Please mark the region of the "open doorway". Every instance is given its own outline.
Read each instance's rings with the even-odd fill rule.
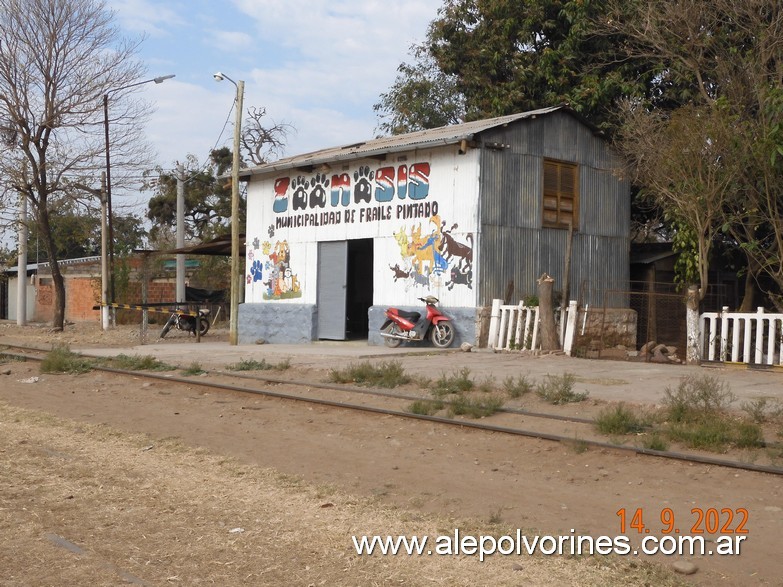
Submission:
[[[374,272],[373,261],[373,239],[357,239],[348,241],[347,262],[346,306],[346,339],[353,339],[368,338],[369,320],[368,313],[373,301],[374,284],[373,279]]]
[[[319,243],[317,312],[318,320],[317,330],[319,339],[340,340],[366,338],[368,334],[369,317],[368,312],[373,300],[373,239],[358,239],[346,241],[327,241]]]

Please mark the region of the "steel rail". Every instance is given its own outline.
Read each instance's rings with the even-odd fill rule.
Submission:
[[[93,366],[94,370],[155,380],[256,395],[277,399],[304,403],[339,409],[351,410],[387,416],[391,416],[481,431],[498,433],[570,444],[574,439],[566,436],[489,424],[402,411],[298,395],[263,389],[257,389],[217,382],[209,382],[186,377],[167,375],[142,371],[133,371],[101,366]],[[701,455],[628,446],[587,439],[579,439],[579,443],[585,446],[681,461],[783,476],[783,468],[745,463]],[[309,382],[283,381],[285,384],[317,387]],[[25,355],[15,355],[21,358],[37,360],[42,358]],[[29,348],[16,345],[3,345],[15,348]],[[16,356],[12,353],[0,352],[8,356]],[[37,352],[47,352],[40,349],[31,349]]]

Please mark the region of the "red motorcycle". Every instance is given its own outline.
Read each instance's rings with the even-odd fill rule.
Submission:
[[[386,346],[393,348],[398,347],[402,341],[418,341],[429,339],[436,347],[443,348],[449,347],[453,342],[455,335],[450,318],[441,313],[435,306],[440,301],[432,295],[418,299],[426,304],[426,314],[423,318],[419,312],[411,312],[400,310],[396,308],[388,308],[385,312],[387,319],[382,325],[380,334],[384,337]]]

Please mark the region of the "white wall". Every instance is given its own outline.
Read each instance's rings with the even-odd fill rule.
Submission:
[[[478,224],[479,150],[471,150],[465,155],[458,154],[456,145],[437,149],[389,155],[387,161],[367,160],[336,164],[333,169],[308,173],[292,170],[264,179],[251,181],[248,187],[246,289],[245,302],[260,303],[267,301],[314,304],[317,300],[317,242],[374,238],[374,304],[416,304],[416,298],[431,294],[438,296],[444,306],[476,306],[475,285],[472,281],[477,260],[475,256]]]
[[[9,277],[8,288],[8,319],[13,321],[17,320],[17,299],[18,277]],[[26,317],[27,321],[33,321],[35,314],[36,291],[34,285],[30,284],[29,276],[26,281]]]

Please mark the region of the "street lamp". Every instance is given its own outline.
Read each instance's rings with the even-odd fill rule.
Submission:
[[[115,88],[109,89],[103,96],[104,123],[105,145],[106,175],[106,212],[108,223],[109,259],[108,265],[110,284],[110,292],[109,303],[114,303],[115,299],[114,254],[114,243],[111,186],[110,148],[109,131],[109,114],[108,109],[109,95],[116,92],[136,86],[154,82],[155,84],[159,84],[167,80],[175,77],[175,74],[169,74]]]
[[[237,317],[239,300],[239,157],[244,88],[244,81],[240,80],[236,82],[222,72],[217,72],[213,76],[216,81],[229,80],[236,88],[236,119],[235,123],[231,183],[232,187],[231,200],[231,268],[230,301],[230,326],[229,341],[231,345],[238,345]]]

